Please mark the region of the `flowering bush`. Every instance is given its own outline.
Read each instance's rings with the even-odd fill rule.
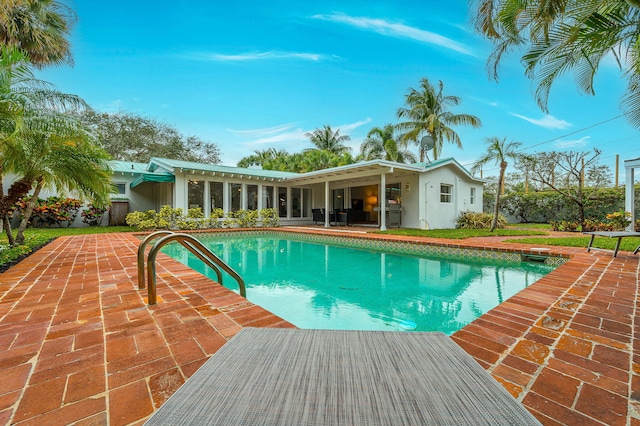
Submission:
[[[89,226],[99,226],[101,222],[105,212],[110,209],[107,207],[102,207],[90,206],[82,210],[81,215],[83,223],[87,224]]]
[[[612,213],[606,215],[607,219],[613,226],[615,230],[624,230],[632,221],[631,217],[631,213],[622,210]]]
[[[50,227],[54,225],[69,227],[75,220],[78,214],[81,205],[81,201],[76,199],[57,197],[53,196],[46,199],[38,199],[37,203],[32,212],[30,222],[35,227]],[[31,198],[25,197],[15,204],[16,209],[20,214],[21,219]]]

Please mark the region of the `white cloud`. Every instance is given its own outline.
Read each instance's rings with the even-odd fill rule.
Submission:
[[[264,135],[269,135],[283,132],[293,127],[296,123],[288,123],[268,128],[256,129],[239,130],[231,129],[226,129],[230,132],[238,136],[247,137],[261,137]]]
[[[409,26],[404,24],[391,22],[381,19],[376,19],[364,17],[352,17],[345,14],[332,14],[326,15],[321,14],[312,16],[316,19],[340,23],[355,27],[367,31],[372,31],[387,36],[409,39],[429,44],[435,45],[467,55],[473,56],[472,52],[460,43],[439,34]]]
[[[204,61],[229,62],[239,62],[263,60],[284,59],[297,59],[317,62],[324,58],[322,54],[291,52],[269,51],[263,52],[251,52],[239,54],[202,53],[196,53],[189,55],[189,59]]]
[[[590,136],[586,136],[579,139],[573,140],[560,140],[554,143],[557,148],[565,149],[568,148],[580,148],[585,147],[588,143],[588,139],[590,139]]]
[[[371,118],[367,117],[366,119],[358,121],[353,123],[347,124],[342,125],[337,127],[343,135],[346,134],[351,131],[355,130],[357,128],[367,124],[371,122],[372,120]]]
[[[565,129],[573,126],[572,124],[564,120],[558,119],[550,115],[546,115],[540,119],[536,119],[528,117],[514,113],[508,113],[514,116],[529,122],[537,126],[552,129]]]
[[[471,94],[468,98],[476,101],[493,107],[498,107],[502,105],[500,103],[496,101],[492,101],[482,98],[476,97],[472,95]]]
[[[241,142],[250,147],[261,145],[269,144],[278,149],[290,144],[306,144],[310,145],[309,138],[305,135],[314,131],[315,129],[305,130],[301,128],[296,128],[296,123],[289,123],[275,126],[269,128],[241,130],[233,129],[226,129],[244,142]],[[340,134],[344,135],[358,128],[371,122],[371,117],[366,119],[357,121],[353,123],[349,123],[338,126],[331,126],[335,130],[340,130]],[[303,146],[298,150],[303,150]]]

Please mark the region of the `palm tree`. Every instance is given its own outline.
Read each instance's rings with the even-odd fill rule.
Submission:
[[[67,191],[73,191],[82,199],[89,200],[93,206],[103,207],[109,204],[109,196],[112,191],[111,180],[111,173],[107,161],[110,157],[105,150],[95,143],[93,135],[87,132],[81,127],[75,127],[70,122],[65,134],[36,133],[22,137],[17,151],[18,155],[14,162],[14,172],[22,175],[24,180],[28,180],[35,184],[33,192],[16,235],[16,245],[24,244],[24,231],[29,221],[41,190],[48,187],[55,188],[58,192]]]
[[[259,150],[254,151],[254,154],[244,157],[237,163],[237,166],[245,168],[252,166],[262,166],[268,159],[272,157],[272,152],[276,150],[273,148],[269,148],[261,151]]]
[[[436,144],[433,149],[434,159],[437,159],[442,150],[444,141],[452,143],[461,148],[462,143],[458,135],[451,126],[464,125],[470,125],[477,128],[481,126],[481,120],[476,116],[465,114],[454,114],[449,111],[449,107],[461,104],[461,98],[443,94],[443,82],[439,81],[437,87],[432,86],[426,77],[420,80],[420,91],[412,88],[406,98],[407,108],[399,108],[397,112],[398,118],[405,118],[409,120],[398,124],[396,128],[406,132],[402,135],[401,140],[414,142],[419,145],[419,152],[420,162],[424,161],[426,153],[426,148],[418,143],[425,133],[431,136]]]
[[[395,137],[395,127],[391,124],[386,124],[383,128],[377,127],[372,128],[367,135],[367,139],[361,145],[359,158],[364,160],[383,159],[405,163],[412,163],[416,161],[415,155],[407,149],[407,142]]]
[[[81,110],[87,106],[79,97],[55,91],[48,83],[36,79],[26,64],[26,58],[22,52],[15,48],[1,48],[0,53],[0,218],[7,219],[7,213],[18,200],[29,192],[39,179],[44,179],[43,185],[48,181],[56,182],[58,172],[67,173],[77,181],[60,178],[68,181],[70,187],[98,196],[104,196],[103,190],[100,186],[94,187],[95,182],[94,178],[103,179],[101,172],[104,162],[96,161],[96,169],[89,173],[81,168],[81,158],[72,152],[75,148],[78,155],[90,152],[97,155],[98,151],[87,151],[89,145],[77,145],[79,140],[88,140],[89,136],[78,121],[69,114]],[[51,165],[44,169],[39,169],[35,161],[40,161],[39,155],[48,152],[49,146],[55,141],[59,152],[64,152],[68,159],[80,162],[77,168],[69,165],[57,169]],[[5,193],[2,183],[6,173],[14,173],[16,178]],[[12,244],[9,220],[3,220],[3,226]],[[107,175],[106,182],[111,181]],[[68,147],[74,147],[70,152]]]
[[[487,152],[478,160],[474,164],[470,170],[474,173],[479,170],[488,163],[493,162],[500,165],[500,171],[495,199],[494,216],[491,225],[490,232],[494,231],[496,227],[499,214],[500,195],[504,184],[504,178],[506,169],[508,165],[507,159],[515,159],[519,158],[518,149],[522,144],[514,141],[507,143],[505,138],[501,139],[497,137],[491,137],[486,139],[487,148]]]
[[[579,89],[586,94],[594,94],[594,78],[601,62],[610,55],[614,57],[627,79],[628,87],[622,99],[621,106],[629,122],[636,127],[640,127],[640,21],[640,3],[636,0],[585,0],[568,2],[563,0],[534,0],[525,2],[518,0],[474,0],[470,8],[476,29],[493,43],[494,47],[487,63],[488,70],[493,79],[498,80],[498,67],[504,54],[520,48],[524,50],[522,61],[526,73],[536,84],[535,98],[542,110],[546,112],[549,92],[556,79],[566,72],[573,71]]]
[[[55,0],[3,0],[0,6],[0,45],[19,48],[27,55],[31,63],[40,68],[50,64],[57,65],[65,63],[72,64],[73,62],[70,50],[70,44],[67,38],[76,18],[74,12],[63,3]]]
[[[312,132],[309,132],[305,134],[318,150],[324,150],[339,155],[350,152],[352,149],[344,145],[343,143],[351,140],[348,135],[339,135],[340,130],[339,129],[334,132],[330,125],[326,125],[321,129],[317,129]]]

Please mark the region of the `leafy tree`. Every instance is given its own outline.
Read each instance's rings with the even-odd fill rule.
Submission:
[[[560,194],[576,206],[579,223],[584,227],[585,223],[585,211],[591,200],[596,198],[600,189],[611,179],[607,168],[599,165],[600,150],[594,149],[593,153],[587,152],[555,152],[539,153],[534,156],[522,157],[520,161],[530,171],[530,179]]]
[[[80,119],[95,132],[106,151],[116,160],[139,162],[148,162],[151,157],[157,157],[214,164],[220,163],[219,150],[216,144],[204,141],[194,135],[186,137],[173,127],[167,124],[126,112],[113,113],[100,113],[93,111],[86,111],[80,115]]]
[[[0,5],[0,45],[18,48],[26,54],[30,62],[39,68],[49,65],[72,64],[73,62],[70,50],[70,44],[67,38],[76,19],[75,13],[62,2],[54,0],[1,0]]]
[[[521,58],[527,75],[536,85],[535,97],[542,110],[546,111],[550,89],[557,78],[567,72],[573,71],[577,85],[583,93],[594,94],[594,78],[602,61],[610,55],[616,59],[628,82],[628,88],[622,99],[622,108],[629,122],[636,127],[640,127],[640,31],[640,2],[633,0],[585,0],[577,1],[555,0],[473,0],[470,7],[476,29],[493,43],[494,47],[487,64],[490,75],[497,80],[499,64],[505,54],[517,49],[525,50]]]
[[[383,128],[377,127],[372,128],[367,135],[367,139],[361,144],[359,159],[365,160],[382,159],[405,163],[412,163],[416,162],[415,155],[411,152],[408,149],[406,140],[401,140],[395,137],[395,127],[391,124],[386,124]]]
[[[350,141],[350,137],[347,135],[339,135],[340,130],[339,129],[334,132],[330,125],[326,125],[321,129],[317,129],[312,132],[309,132],[305,134],[317,149],[327,151],[339,155],[350,152],[351,148],[344,145],[345,142]]]
[[[488,163],[493,162],[500,165],[500,171],[495,199],[493,219],[491,225],[490,232],[494,231],[497,225],[499,216],[500,196],[504,183],[505,172],[508,165],[507,159],[517,159],[520,155],[516,152],[522,144],[519,142],[506,142],[506,138],[491,137],[486,139],[487,148],[487,152],[478,160],[474,164],[470,170],[475,173]]]
[[[424,161],[426,153],[425,147],[420,145],[421,136],[425,133],[431,136],[436,144],[433,149],[434,159],[438,158],[442,150],[444,141],[452,143],[461,148],[462,143],[457,133],[453,130],[452,126],[465,125],[470,125],[477,128],[481,126],[481,120],[476,116],[465,114],[455,114],[449,111],[450,107],[459,105],[462,99],[456,96],[444,95],[443,90],[443,82],[439,80],[437,87],[431,84],[426,77],[420,80],[420,86],[418,90],[410,88],[410,92],[406,96],[407,107],[398,108],[397,114],[398,118],[404,118],[409,120],[396,125],[398,129],[405,132],[400,139],[404,141],[412,141],[418,145],[420,161]]]

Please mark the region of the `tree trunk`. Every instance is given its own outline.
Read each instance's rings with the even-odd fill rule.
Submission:
[[[494,216],[491,225],[490,232],[492,232],[496,229],[499,213],[499,206],[501,191],[504,179],[504,176],[506,168],[506,163],[502,162],[500,168],[500,173],[498,181],[498,188],[497,188],[495,204],[494,209]]]
[[[13,248],[17,245],[12,232],[10,219],[8,215],[4,215],[3,226],[3,228],[6,233],[9,245],[9,246]]]
[[[24,244],[24,232],[27,226],[38,200],[38,197],[43,185],[41,180],[39,180],[36,186],[29,202],[26,209],[23,213],[23,218],[18,228],[16,236],[16,244],[20,245]]]
[[[5,217],[17,201],[31,190],[32,186],[32,180],[24,177],[14,182],[9,188],[7,195],[0,195],[0,217]]]

